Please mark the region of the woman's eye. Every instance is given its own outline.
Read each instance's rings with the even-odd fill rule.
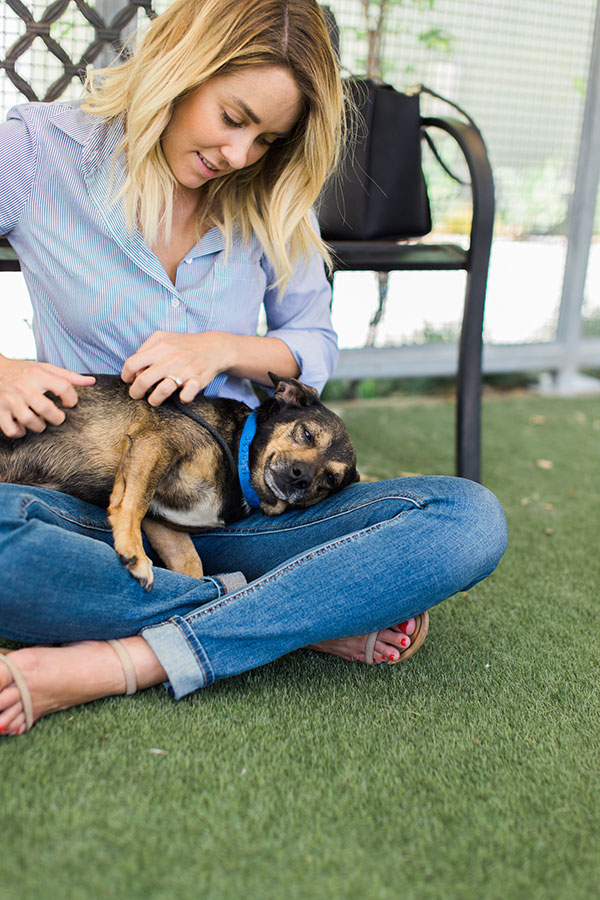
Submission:
[[[267,146],[267,147],[271,147],[280,146],[284,144],[286,139],[282,137],[277,137],[271,140],[264,137],[259,138],[260,142]]]
[[[224,110],[222,113],[222,118],[226,125],[230,127],[239,128],[237,129],[243,128],[245,123],[242,121],[238,121],[233,118]],[[262,136],[256,139],[259,143],[268,148],[283,142],[283,139],[277,138],[270,140]]]
[[[225,122],[229,125],[237,128],[241,128],[243,123],[237,121],[230,117],[227,112],[224,111],[222,115]]]

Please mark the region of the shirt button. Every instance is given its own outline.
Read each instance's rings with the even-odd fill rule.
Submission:
[[[177,308],[180,304],[180,300],[175,296],[171,296],[171,304],[173,308]]]

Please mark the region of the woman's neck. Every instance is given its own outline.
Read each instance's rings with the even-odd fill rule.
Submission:
[[[159,236],[152,249],[162,264],[170,279],[174,284],[178,266],[201,237],[208,231],[210,226],[204,219],[206,200],[204,194],[199,191],[181,191],[174,197],[171,237],[167,244],[163,236]]]

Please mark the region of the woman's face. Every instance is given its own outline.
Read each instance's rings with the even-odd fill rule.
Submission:
[[[161,138],[161,145],[170,169],[181,186],[188,191],[195,191],[210,180],[255,163],[266,153],[274,142],[288,136],[301,115],[302,99],[297,84],[287,70],[273,66],[247,69],[234,74],[216,77],[202,85],[177,103],[170,121]]]

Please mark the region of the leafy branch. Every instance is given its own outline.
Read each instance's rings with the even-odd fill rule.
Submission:
[[[383,60],[383,41],[387,26],[390,11],[393,6],[401,6],[405,0],[361,0],[361,5],[367,42],[366,76],[378,80],[383,80],[382,70]],[[429,29],[418,37],[428,48],[449,51],[451,43],[451,36],[440,29]],[[411,0],[422,8],[434,9],[435,0]]]

